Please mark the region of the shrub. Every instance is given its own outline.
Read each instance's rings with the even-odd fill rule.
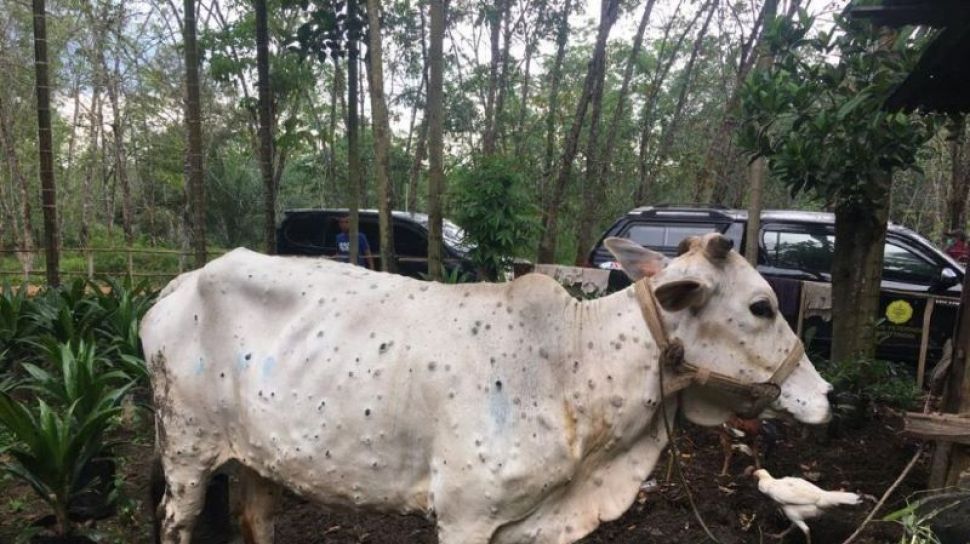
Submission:
[[[836,398],[845,405],[865,406],[871,403],[883,404],[902,409],[910,409],[916,405],[920,393],[911,375],[901,367],[892,363],[879,360],[864,359],[855,361],[835,362],[831,361],[821,365],[819,369],[823,377],[833,385]]]
[[[526,181],[511,162],[497,157],[491,157],[458,171],[451,197],[453,211],[451,215],[465,229],[466,239],[472,246],[470,257],[481,270],[485,278],[494,280],[509,269],[515,256],[531,251],[538,225],[536,209],[531,205],[526,190]]]

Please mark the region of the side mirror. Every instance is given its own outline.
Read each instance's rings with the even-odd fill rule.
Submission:
[[[959,283],[960,279],[958,273],[949,267],[943,267],[937,282],[940,289],[947,289]]]

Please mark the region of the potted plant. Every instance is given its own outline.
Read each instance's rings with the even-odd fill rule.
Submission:
[[[78,542],[69,512],[72,501],[85,492],[92,481],[85,485],[82,475],[86,467],[102,452],[104,432],[109,428],[112,419],[121,410],[112,396],[102,396],[88,412],[82,415],[77,401],[62,410],[54,409],[42,399],[37,399],[35,407],[31,407],[16,400],[7,393],[0,393],[0,422],[16,440],[3,451],[9,459],[4,461],[1,468],[27,484],[51,507],[55,520],[53,540],[39,534],[34,541],[63,542]]]

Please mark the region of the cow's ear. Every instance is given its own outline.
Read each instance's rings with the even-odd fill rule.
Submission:
[[[666,282],[654,288],[657,300],[664,309],[670,312],[676,312],[691,307],[697,308],[705,304],[709,296],[711,289],[708,283],[700,279],[686,278]]]
[[[666,266],[667,258],[662,254],[648,249],[627,239],[611,237],[604,240],[604,246],[612,253],[628,276],[635,282],[644,277],[651,277],[657,274]]]

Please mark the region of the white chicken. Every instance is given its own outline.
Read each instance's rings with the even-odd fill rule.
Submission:
[[[764,469],[758,469],[752,473],[758,480],[758,490],[779,504],[786,517],[792,521],[792,525],[782,533],[776,536],[780,538],[787,534],[794,526],[798,526],[805,534],[806,542],[811,543],[809,526],[804,521],[820,516],[826,509],[841,505],[855,505],[860,503],[862,497],[856,493],[837,491],[826,491],[803,479],[794,477],[774,478]]]

